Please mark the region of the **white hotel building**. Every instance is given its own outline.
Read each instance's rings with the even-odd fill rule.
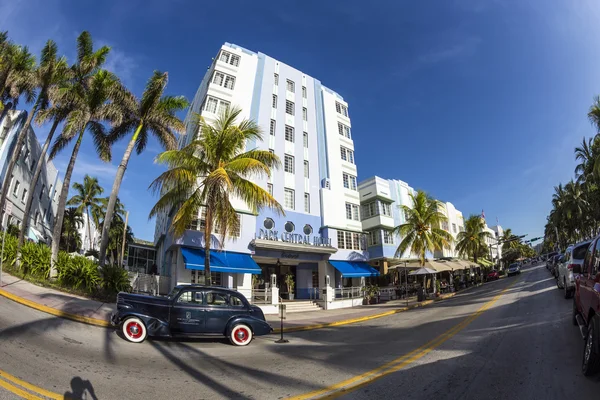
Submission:
[[[241,226],[234,238],[227,239],[221,252],[217,245],[211,252],[211,270],[218,285],[239,290],[254,301],[262,300],[266,312],[273,311],[279,297],[314,300],[323,308],[337,308],[361,304],[363,295],[360,289],[366,277],[377,276],[377,272],[367,264],[368,255],[360,217],[360,202],[348,105],[341,96],[314,78],[269,56],[225,43],[208,69],[194,97],[189,113],[200,113],[209,124],[227,107],[237,106],[242,109],[241,117],[255,120],[263,131],[263,142],[247,143],[247,149],[257,148],[274,152],[282,160],[283,168],[274,171],[270,180],[256,178],[255,182],[271,192],[284,208],[286,215],[282,217],[267,209],[255,216],[240,199],[234,199],[234,206],[240,214]],[[180,238],[173,238],[169,231],[170,215],[158,215],[155,236],[158,264],[162,275],[171,276],[172,286],[178,283],[204,282],[203,224],[201,211],[197,223]],[[197,134],[190,125],[186,135],[181,138],[180,146],[186,146]],[[291,294],[283,281],[289,273],[294,277],[295,287]]]

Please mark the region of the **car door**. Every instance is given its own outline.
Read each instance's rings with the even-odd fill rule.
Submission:
[[[190,335],[202,333],[205,327],[205,322],[203,300],[203,291],[196,289],[183,289],[180,293],[174,300],[171,308],[170,321],[170,325],[171,333],[177,335]]]
[[[582,310],[581,310],[585,317],[587,317],[587,310],[584,310],[583,307],[588,306],[588,308],[590,303],[592,292],[591,278],[592,268],[593,264],[595,264],[595,250],[598,245],[596,240],[590,244],[586,253],[582,267],[581,274],[576,278],[579,283],[579,289],[580,305],[582,306]]]
[[[205,294],[205,310],[206,332],[213,334],[224,334],[229,320],[235,316],[247,312],[245,305],[238,297],[231,295],[231,296],[236,298],[230,300],[230,296],[226,293],[217,291],[207,291]]]

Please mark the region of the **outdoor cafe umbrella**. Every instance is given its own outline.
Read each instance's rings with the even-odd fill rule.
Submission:
[[[426,293],[426,285],[425,283],[426,275],[433,275],[435,278],[435,274],[439,272],[434,269],[426,267],[422,267],[410,273],[410,275],[422,275],[423,277],[423,289],[424,287]]]

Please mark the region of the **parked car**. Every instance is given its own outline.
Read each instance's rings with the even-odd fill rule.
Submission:
[[[562,254],[558,254],[552,257],[550,271],[552,275],[556,278],[557,278],[557,266],[560,261],[562,257]]]
[[[582,365],[582,371],[584,375],[589,376],[594,374],[600,370],[600,313],[598,312],[600,309],[600,235],[592,241],[588,248],[582,265],[576,264],[572,270],[575,275],[575,291],[573,305],[573,324],[579,325],[580,331],[585,341]]]
[[[119,327],[124,338],[130,342],[141,343],[149,336],[174,337],[215,336],[224,336],[229,338],[233,345],[242,346],[249,344],[254,336],[265,335],[272,332],[272,327],[266,322],[263,312],[259,307],[250,304],[244,296],[238,292],[223,288],[198,285],[177,285],[167,297],[146,296],[121,292],[117,297],[117,310],[111,317],[111,325]]]
[[[588,240],[577,244],[569,246],[566,250],[564,255],[557,265],[557,287],[564,290],[564,295],[566,299],[571,297],[575,289],[575,278],[573,272],[573,267],[576,265],[583,265],[584,258],[591,241]]]
[[[492,270],[488,273],[487,277],[487,281],[496,280],[498,280],[500,276],[498,271],[496,270]]]
[[[510,264],[507,271],[507,275],[509,276],[519,274],[521,273],[521,265],[518,263],[512,263],[514,264]]]
[[[552,253],[548,253],[546,257],[546,268],[549,270],[551,270],[552,261],[554,256],[558,254],[557,252],[550,252]]]

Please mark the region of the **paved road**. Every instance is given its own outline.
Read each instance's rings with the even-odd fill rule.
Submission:
[[[530,399],[597,398],[600,378],[586,379],[579,373],[583,342],[570,320],[571,302],[563,299],[545,267],[534,267],[521,275],[488,284],[432,306],[354,325],[289,334],[290,344],[276,345],[272,336],[258,338],[247,348],[234,348],[226,340],[166,341],[147,341],[140,345],[128,344],[112,331],[52,317],[0,297],[0,369],[37,386],[55,393],[77,393],[93,391],[98,399],[160,399],[174,396],[197,399],[235,398],[278,399],[321,390],[339,382],[351,380],[346,392],[320,392],[360,399],[384,398],[435,399]],[[372,370],[389,374],[357,387],[366,377],[353,378]],[[0,399],[10,399],[12,395],[0,388]]]

